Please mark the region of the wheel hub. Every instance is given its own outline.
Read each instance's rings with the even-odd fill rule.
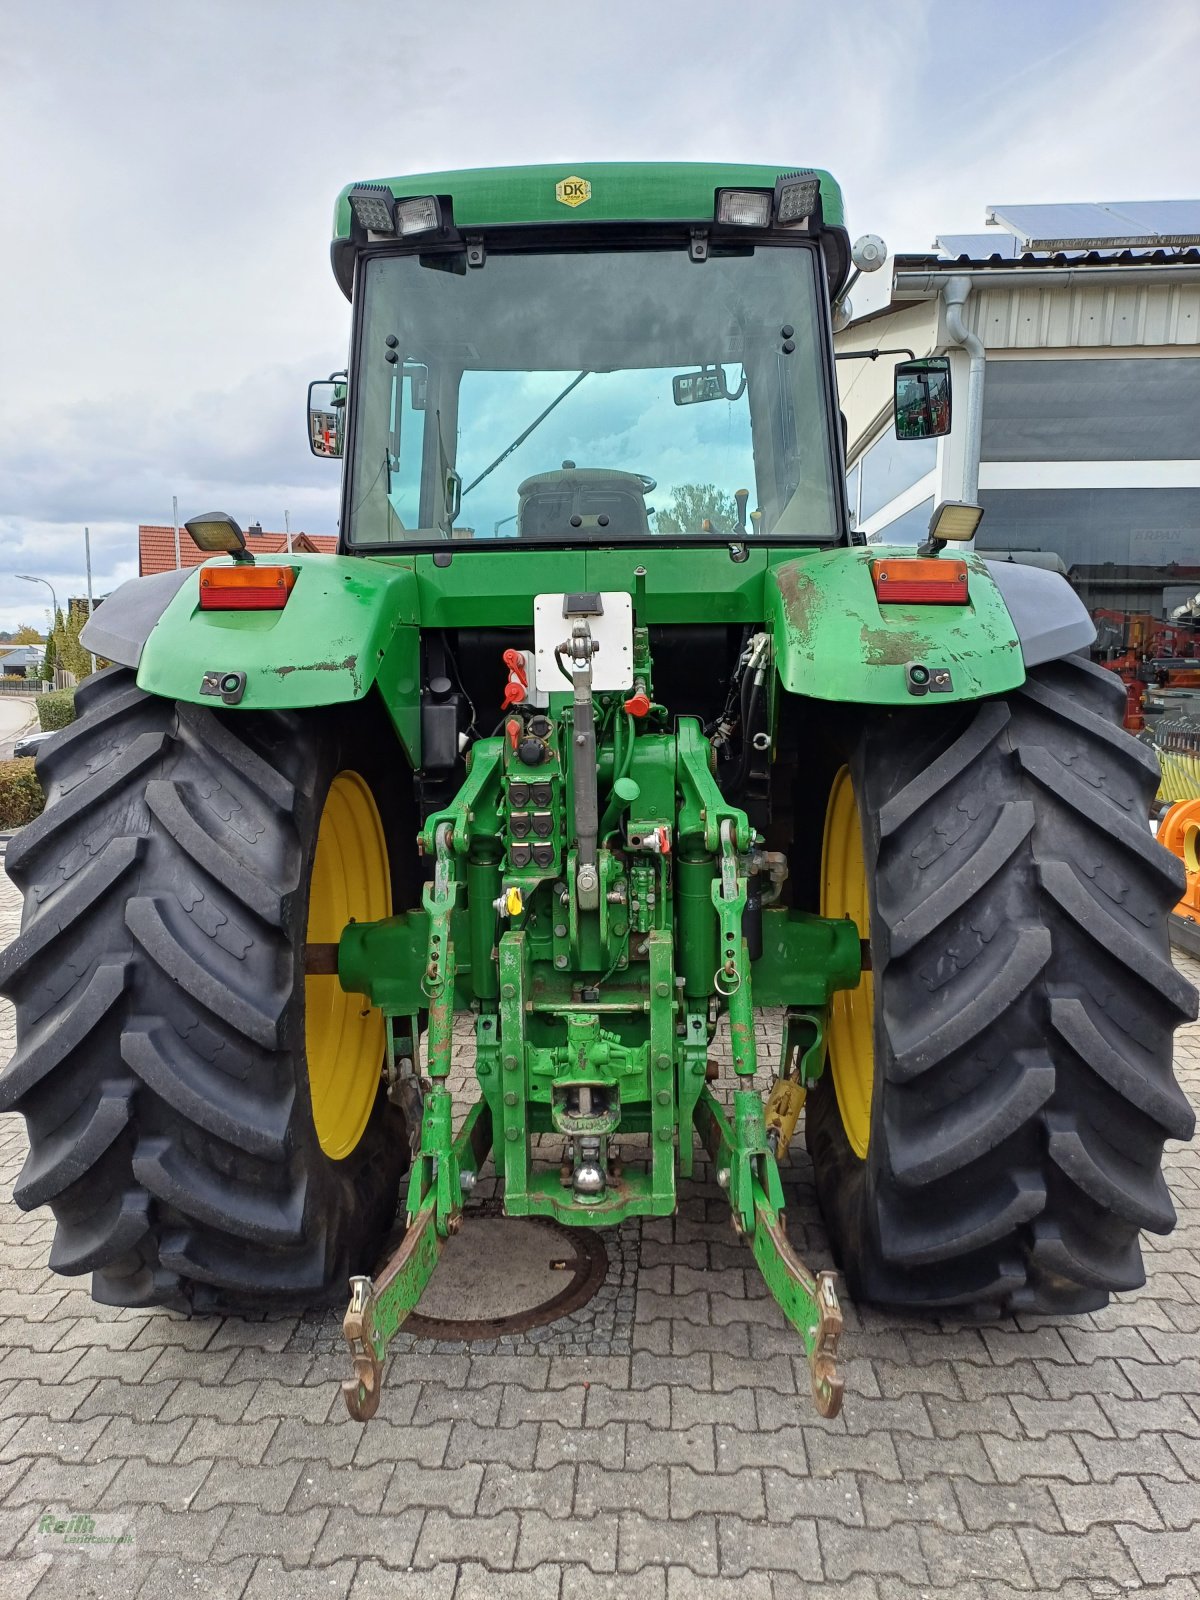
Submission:
[[[836,991],[831,1000],[828,1027],[828,1057],[845,1134],[856,1155],[864,1159],[869,1145],[874,1068],[874,986],[871,971],[863,971],[856,989]],[[859,812],[849,769],[843,766],[833,780],[826,812],[822,865],[821,916],[833,918],[851,917],[864,941],[870,936],[869,894]]]
[[[355,1149],[366,1127],[376,1097],[385,1048],[385,1017],[361,995],[344,992],[335,971],[308,971],[305,977],[305,1040],[314,1123],[321,1148],[331,1159],[342,1160]],[[340,771],[331,783],[321,817],[310,883],[307,934],[308,945],[335,945],[349,922],[375,921],[391,915],[390,874],[382,822],[369,787],[357,772]]]

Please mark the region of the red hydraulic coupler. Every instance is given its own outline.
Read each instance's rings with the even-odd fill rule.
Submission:
[[[528,692],[528,681],[524,653],[511,648],[503,652],[502,660],[509,673],[502,698],[501,710],[506,711],[511,707],[525,703]]]

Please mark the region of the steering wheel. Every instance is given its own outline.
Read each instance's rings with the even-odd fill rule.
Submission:
[[[635,475],[641,483],[645,493],[651,493],[657,486],[657,480],[649,475],[639,473]]]

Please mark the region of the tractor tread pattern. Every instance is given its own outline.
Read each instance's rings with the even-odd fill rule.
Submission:
[[[894,1081],[907,1082],[924,1074],[972,1044],[997,1023],[1040,975],[1053,954],[1050,934],[1044,927],[1026,926],[1018,929],[1010,946],[977,989],[956,1012],[944,1006],[917,1013],[915,1026],[896,1027],[896,1049],[887,1073]]]
[[[1171,963],[1166,917],[1179,896],[1179,868],[1151,836],[1146,820],[1159,777],[1154,756],[1120,727],[1125,692],[1112,674],[1074,656],[1033,669],[1022,687],[1003,699],[929,716],[870,720],[849,754],[862,816],[873,909],[872,960],[876,1010],[875,1104],[866,1160],[850,1152],[828,1074],[809,1095],[807,1127],[820,1201],[852,1293],[882,1303],[933,1307],[986,1302],[1002,1309],[1060,1314],[1090,1310],[1144,1281],[1139,1231],[1170,1232],[1176,1217],[1161,1166],[1163,1142],[1191,1137],[1196,1119],[1172,1073],[1172,1034],[1181,1021],[1197,1015],[1196,992]]]
[[[136,735],[130,744],[110,761],[99,763],[76,783],[48,780],[46,787],[47,804],[40,816],[23,828],[6,853],[6,869],[15,881],[32,880],[41,861],[55,865],[68,854],[67,840],[75,843],[82,828],[86,849],[88,825],[107,796],[116,788],[130,783],[163,757],[168,741],[165,733],[158,731]],[[51,893],[55,885],[39,883],[38,894]],[[53,760],[54,741],[48,745],[47,762]],[[87,746],[75,746],[82,755]]]
[[[0,986],[16,1005],[18,1049],[0,1076],[0,1109],[25,1113],[31,1149],[14,1191],[18,1205],[50,1205],[57,1223],[49,1263],[58,1273],[92,1273],[92,1296],[102,1304],[207,1310],[322,1299],[342,1292],[350,1270],[368,1270],[392,1216],[406,1146],[382,1094],[359,1150],[333,1164],[319,1152],[307,1099],[300,1012],[291,1000],[303,982],[296,933],[305,839],[315,836],[319,769],[332,723],[273,713],[229,713],[174,703],[139,692],[130,672],[118,666],[90,678],[77,694],[78,718],[37,759],[48,807],[10,846],[7,869],[26,897],[21,933],[0,959]]]
[[[103,963],[97,966],[80,994],[42,1023],[40,1018],[28,1023],[18,1038],[17,1048],[6,1069],[0,1075],[0,1112],[26,1108],[27,1100],[49,1076],[97,1031],[122,997],[130,983],[130,964]],[[8,991],[7,971],[0,985]]]
[[[22,1209],[32,1209],[67,1189],[93,1166],[128,1125],[132,1114],[132,1085],[116,1079],[102,1083],[98,1099],[86,1101],[59,1126],[39,1140],[36,1148],[31,1148],[14,1187],[13,1197]]]
[[[905,914],[890,923],[890,946],[894,956],[905,954],[967,904],[983,883],[1000,870],[1028,836],[1034,826],[1035,810],[1030,802],[1014,801],[1002,807],[993,827],[971,857],[960,864],[949,878]]]
[[[295,1090],[282,1090],[274,1095],[257,1092],[223,1070],[218,1074],[165,1024],[134,1018],[122,1035],[122,1057],[134,1074],[183,1118],[250,1155],[281,1161],[286,1157],[288,1130]]]
[[[880,837],[889,838],[939,794],[952,779],[970,767],[995,741],[1008,725],[1011,715],[1008,705],[1001,701],[987,703],[942,757],[936,768],[929,768],[918,774],[897,794],[889,799],[879,810]]]
[[[1037,1171],[1017,1171],[1009,1175],[989,1193],[976,1197],[971,1204],[918,1229],[906,1224],[905,1214],[893,1215],[886,1205],[880,1211],[881,1238],[889,1260],[910,1267],[971,1255],[1009,1235],[1017,1228],[1037,1216],[1046,1208],[1046,1188]]]
[[[227,841],[215,839],[206,829],[189,801],[188,786],[161,780],[152,780],[146,787],[145,795],[147,807],[162,829],[171,836],[181,851],[213,881],[220,882],[223,873],[236,869],[242,902],[263,921],[274,926],[282,926],[284,896],[280,889],[263,880],[243,854],[230,848]]]
[[[948,1107],[941,1118],[911,1131],[903,1141],[897,1141],[892,1153],[892,1173],[901,1188],[918,1188],[968,1167],[982,1151],[996,1148],[1048,1102],[1055,1089],[1055,1071],[1050,1059],[1041,1052],[1020,1052],[1014,1061],[1015,1071],[1003,1070],[992,1079],[981,1083]]]
[[[200,952],[188,948],[183,931],[172,926],[172,920],[179,917],[178,901],[172,904],[166,896],[136,896],[126,902],[125,923],[144,953],[182,991],[212,1018],[222,1018],[254,1043],[270,1050],[278,1044],[279,1011],[266,1010],[251,993],[236,993],[225,980],[215,950],[206,952],[213,959],[205,961]]]

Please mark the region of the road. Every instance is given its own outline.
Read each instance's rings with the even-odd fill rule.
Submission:
[[[17,738],[36,727],[37,721],[34,697],[22,695],[2,695],[0,699],[0,761],[12,757],[12,746]]]

